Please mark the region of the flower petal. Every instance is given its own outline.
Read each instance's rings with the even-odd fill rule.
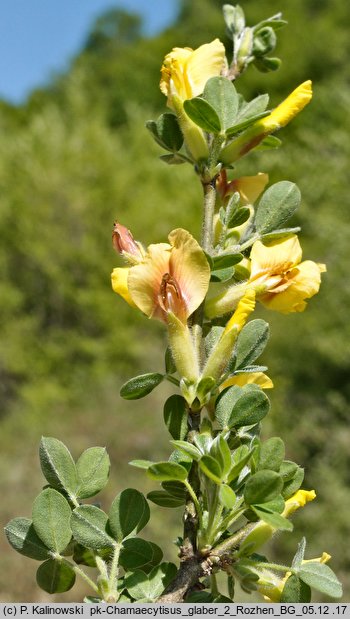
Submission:
[[[161,71],[160,89],[168,98],[168,105],[172,107],[171,96],[176,95],[183,101],[197,96],[203,92],[206,82],[210,77],[219,76],[226,65],[225,48],[219,39],[216,39],[210,43],[202,45],[198,49],[194,50],[190,48],[175,48],[165,57]]]
[[[176,280],[180,288],[182,296],[186,304],[187,317],[191,315],[198,307],[204,299],[208,290],[210,278],[210,268],[204,252],[198,243],[190,233],[183,229],[175,229],[170,233],[168,237],[172,247],[169,265],[169,272]]]
[[[268,174],[263,173],[259,173],[254,176],[244,176],[234,180],[229,183],[229,187],[234,191],[238,191],[241,197],[241,201],[243,205],[250,204],[254,204],[258,197],[264,190],[269,180]]]
[[[301,262],[302,255],[302,251],[297,235],[292,235],[291,237],[277,241],[273,244],[265,245],[260,241],[256,241],[252,247],[251,256],[251,272],[250,281],[255,280],[260,277],[268,274],[272,276],[274,275],[283,274]]]
[[[272,381],[267,375],[262,372],[246,372],[231,377],[224,381],[220,386],[220,391],[227,387],[236,385],[242,387],[248,384],[255,384],[259,386],[263,389],[268,389],[274,386]]]
[[[287,500],[286,499],[285,506],[282,516],[287,517],[294,513],[298,509],[305,506],[309,502],[316,498],[316,493],[314,489],[309,491],[305,490],[299,490]]]
[[[235,329],[238,334],[241,330],[245,324],[250,314],[254,311],[255,307],[255,291],[251,289],[247,290],[242,298],[239,302],[237,307],[234,313],[226,325],[223,336],[227,333],[233,329]]]
[[[301,312],[306,308],[306,300],[318,293],[321,281],[321,272],[325,271],[325,265],[316,263],[312,261],[304,261],[292,270],[296,272],[295,276],[290,279],[290,284],[286,289],[279,292],[270,291],[258,297],[260,302],[270,309],[284,313]]]
[[[286,125],[309,103],[312,97],[312,83],[310,79],[301,84],[279,105],[274,109],[270,115],[257,122],[263,129],[269,133]]]
[[[113,290],[123,298],[131,307],[136,307],[135,303],[131,297],[128,287],[128,277],[130,269],[126,267],[124,268],[114,268],[111,275],[112,285]]]
[[[169,263],[171,246],[165,243],[152,244],[148,247],[144,262],[131,268],[128,277],[128,287],[130,295],[135,305],[145,314],[150,318],[152,317],[164,320],[164,314],[158,304],[158,296],[162,280],[164,274],[169,272]]]

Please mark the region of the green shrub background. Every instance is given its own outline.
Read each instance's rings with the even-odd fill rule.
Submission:
[[[121,383],[138,372],[162,371],[165,335],[161,325],[153,323],[132,310],[110,290],[110,270],[119,263],[109,241],[113,222],[117,218],[145,243],[163,241],[171,229],[182,226],[198,235],[201,205],[201,189],[189,166],[167,167],[156,157],[161,153],[144,128],[145,121],[164,111],[165,99],[158,91],[159,71],[163,56],[174,46],[197,46],[218,36],[226,42],[218,0],[181,1],[177,21],[165,31],[151,38],[143,37],[141,19],[117,9],[109,11],[94,23],[84,46],[66,73],[55,77],[48,86],[35,90],[23,105],[16,107],[0,100],[0,398],[1,523],[17,515],[30,516],[31,503],[43,484],[37,454],[41,434],[64,440],[76,457],[87,447],[105,444],[112,458],[112,479],[100,500],[108,502],[127,484],[144,490],[144,473],[126,465],[131,458],[162,459],[170,451],[162,424],[162,404],[171,387],[162,387],[139,403],[125,402],[118,396]],[[289,562],[303,533],[308,534],[308,558],[318,556],[325,550],[334,556],[331,565],[345,585],[344,601],[350,601],[349,556],[345,546],[350,534],[349,458],[350,300],[350,225],[348,197],[350,87],[347,70],[349,60],[348,5],[344,0],[242,0],[250,24],[281,9],[290,26],[280,32],[277,51],[283,62],[280,72],[264,75],[251,68],[237,86],[248,97],[268,90],[273,107],[297,85],[310,77],[314,83],[314,101],[280,136],[284,142],[281,150],[250,155],[237,166],[237,175],[268,171],[271,182],[287,179],[298,183],[304,200],[294,223],[302,226],[303,257],[328,263],[320,294],[310,302],[305,314],[283,316],[258,310],[270,322],[272,334],[264,360],[274,381],[271,413],[265,425],[265,437],[280,434],[287,444],[287,455],[306,467],[305,488],[315,488],[319,498],[295,518],[295,532],[277,537],[271,551]],[[1,601],[70,601],[84,596],[84,585],[65,595],[48,596],[35,586],[35,563],[14,553],[1,535],[2,570],[0,576]],[[180,533],[180,512],[154,507],[148,536],[164,546],[167,558],[176,558],[175,548],[168,542]]]

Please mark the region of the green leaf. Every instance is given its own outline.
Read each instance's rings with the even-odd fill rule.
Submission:
[[[120,553],[120,565],[126,570],[133,570],[143,566],[151,562],[153,558],[153,549],[151,543],[139,538],[131,538],[125,540],[123,543],[123,547]]]
[[[109,526],[116,540],[120,542],[132,534],[136,534],[146,526],[150,516],[150,512],[148,504],[144,496],[138,490],[129,488],[119,493],[112,503],[109,515]]]
[[[237,339],[235,350],[236,357],[235,370],[240,369],[254,362],[262,353],[267,343],[269,336],[269,326],[267,322],[261,319],[254,319],[246,324],[243,328]]]
[[[121,387],[120,394],[124,399],[131,400],[139,399],[144,397],[153,391],[164,379],[164,375],[159,373],[147,373],[133,378],[128,381]]]
[[[51,486],[58,490],[64,490],[70,496],[75,496],[78,481],[77,478],[77,473],[74,461],[67,447],[60,441],[51,437],[42,437],[39,449],[39,455],[42,471],[46,479]]]
[[[294,183],[287,181],[282,181],[273,185],[265,191],[260,201],[256,212],[255,221],[255,225],[258,232],[263,233],[270,232],[284,225],[292,216],[300,204],[301,200],[301,195],[299,189]]]
[[[96,561],[95,554],[92,550],[87,548],[81,544],[75,542],[74,547],[73,559],[75,563],[83,565],[90,567],[96,567]]]
[[[243,101],[240,107],[236,122],[240,122],[254,118],[261,114],[265,114],[263,115],[270,113],[266,109],[268,105],[269,101],[269,94],[264,94],[256,97],[248,102]]]
[[[311,591],[310,587],[301,580],[296,574],[290,575],[285,584],[281,595],[280,602],[283,603],[302,603],[300,602],[309,603],[311,600]]]
[[[271,52],[275,47],[277,42],[277,38],[273,28],[270,26],[265,26],[254,32],[253,49],[253,54],[257,57],[261,57]]]
[[[226,133],[227,137],[232,137],[246,129],[252,125],[259,120],[269,115],[269,111],[263,111],[256,115],[236,123],[235,125],[227,129]]]
[[[265,138],[260,143],[255,149],[257,151],[261,151],[275,149],[279,148],[282,144],[281,140],[275,136],[271,135],[270,135]]]
[[[222,471],[222,475],[225,477],[229,472],[232,466],[231,453],[230,449],[224,437],[220,435],[215,438],[213,442],[210,450],[210,454],[213,458],[219,462]]]
[[[230,486],[226,485],[227,484],[223,484],[220,486],[219,493],[219,500],[222,505],[227,509],[232,509],[234,506],[236,502],[237,498],[235,493]]]
[[[32,512],[33,525],[37,534],[44,544],[51,550],[58,553],[62,552],[69,543],[72,536],[70,526],[71,509],[65,497],[57,491],[51,488],[46,488],[35,499]]]
[[[261,444],[257,467],[258,470],[268,469],[274,471],[279,472],[281,466],[284,459],[285,453],[285,446],[283,440],[279,437],[272,437]]]
[[[230,253],[226,252],[216,256],[212,257],[213,263],[213,270],[219,270],[228,268],[233,266],[240,262],[243,258],[243,254],[239,253]]]
[[[137,468],[146,469],[147,469],[154,463],[153,461],[138,459],[128,462],[130,463],[128,464]]]
[[[170,151],[176,152],[182,147],[183,141],[183,136],[176,117],[174,114],[169,113],[165,113],[160,116],[157,120],[156,124],[157,130],[157,135],[161,141],[166,147]]]
[[[275,529],[281,530],[292,531],[293,529],[293,524],[288,520],[282,516],[278,513],[270,512],[271,511],[266,511],[260,506],[258,507],[252,504],[251,508],[256,514],[259,518],[271,526]]]
[[[286,239],[299,232],[300,232],[301,228],[299,227],[294,227],[292,228],[285,228],[277,230],[274,231],[266,234],[263,234],[259,237],[265,242],[276,241],[282,239]]]
[[[206,476],[217,484],[221,485],[223,473],[220,463],[211,456],[207,455],[204,455],[199,463],[200,468]]]
[[[167,586],[174,578],[176,576],[177,570],[175,565],[171,563],[163,563],[154,568],[148,575],[143,570],[137,570],[130,575],[127,575],[124,581],[124,586],[135,600],[141,600],[151,602],[159,597]]]
[[[239,5],[233,6],[228,4],[224,4],[222,8],[228,35],[230,38],[234,35],[239,35],[244,30],[245,24],[245,18],[244,13],[242,9]]]
[[[281,493],[284,499],[287,499],[293,495],[301,486],[304,479],[304,470],[299,466],[292,479],[284,483],[283,489]]]
[[[151,120],[146,122],[146,127],[150,132],[157,143],[163,148],[172,152],[176,152],[182,147],[183,141],[183,136],[177,120],[176,116],[170,113],[165,113],[159,117],[156,121]]]
[[[221,125],[219,117],[214,108],[204,99],[200,97],[196,97],[185,101],[183,106],[186,113],[193,122],[205,131],[211,133],[219,134],[221,130]]]
[[[233,462],[234,462],[228,477],[228,483],[230,483],[236,479],[237,479],[239,475],[243,469],[249,461],[253,454],[255,450],[251,450],[245,445],[241,446],[243,447],[238,448],[234,454]]]
[[[164,482],[161,484],[163,489],[174,497],[180,499],[181,499],[185,500],[187,491],[183,484],[180,482],[175,482],[172,481],[168,482]]]
[[[165,424],[168,429],[171,436],[176,440],[182,440],[186,437],[188,430],[188,407],[186,401],[182,396],[174,394],[167,399],[164,406],[164,418]]]
[[[239,207],[234,213],[229,222],[229,227],[232,228],[237,227],[241,225],[246,222],[249,218],[251,213],[250,209],[247,207]]]
[[[71,566],[65,563],[64,563],[49,559],[39,566],[36,576],[37,583],[41,589],[51,594],[65,592],[71,589],[75,582],[75,573]]]
[[[277,495],[275,498],[260,505],[260,504],[255,505],[254,507],[260,508],[264,510],[265,512],[276,513],[282,513],[284,510],[285,506],[285,502],[282,496],[283,495]]]
[[[193,459],[197,461],[201,458],[201,453],[199,449],[194,445],[186,441],[175,440],[171,440],[170,443],[172,444],[178,449],[184,453],[188,455]]]
[[[27,518],[19,517],[11,520],[6,526],[4,530],[8,541],[12,547],[21,554],[30,558],[41,561],[47,559],[49,555],[49,549],[44,544],[38,536],[35,531],[32,521]]]
[[[238,96],[235,87],[229,79],[224,77],[211,77],[206,83],[203,94],[204,99],[207,101],[216,112],[219,120],[220,127],[224,130],[232,125],[235,121],[238,109]]]
[[[299,578],[305,583],[311,587],[333,598],[337,598],[342,596],[342,586],[334,573],[327,565],[317,562],[311,561],[303,564],[298,571]]]
[[[82,499],[91,497],[95,495],[104,488],[108,481],[110,466],[110,460],[105,448],[101,447],[93,447],[84,451],[76,463],[78,478],[77,498]]]
[[[153,491],[147,494],[147,499],[159,506],[169,508],[176,508],[182,506],[185,502],[185,498],[177,498],[173,496],[164,490],[158,491]]]
[[[158,158],[160,159],[165,163],[169,165],[180,165],[186,162],[186,160],[181,154],[177,153],[173,154],[170,154],[162,155]]]
[[[262,390],[256,388],[252,389],[249,385],[243,388],[243,393],[235,403],[232,409],[228,422],[228,426],[231,427],[249,425],[253,425],[259,422],[267,415],[270,406],[268,397],[266,395]]]
[[[212,271],[211,274],[210,281],[213,282],[219,282],[223,283],[227,281],[231,280],[234,274],[234,268],[232,267],[227,267],[229,268],[220,269]]]
[[[304,561],[304,557],[306,546],[306,541],[305,537],[303,537],[298,545],[298,548],[292,562],[292,569],[297,568],[297,569],[301,566],[303,559]]]
[[[263,56],[265,57],[256,57],[254,63],[254,64],[259,71],[266,73],[270,71],[274,71],[278,70],[281,64],[281,60],[279,58],[273,57],[269,57]]]
[[[283,486],[283,482],[279,474],[273,471],[263,470],[264,471],[259,471],[250,477],[246,483],[244,491],[244,499],[247,505],[251,505],[265,503],[274,499],[278,495],[280,494]]]
[[[168,346],[165,353],[165,368],[166,374],[170,375],[175,373],[176,371],[176,367],[172,354],[172,352],[169,346]]]
[[[85,547],[98,551],[104,548],[111,548],[116,544],[107,531],[107,526],[108,518],[107,514],[97,507],[93,505],[82,505],[74,509],[71,516],[71,527],[73,535],[76,541]]]
[[[243,393],[243,389],[238,386],[229,387],[222,391],[216,401],[215,408],[215,417],[219,423],[222,428],[227,427],[230,416],[234,405]]]
[[[183,481],[187,480],[188,472],[185,467],[181,465],[174,462],[160,462],[153,465],[148,469],[148,473],[151,478],[155,480],[160,482],[175,481]]]

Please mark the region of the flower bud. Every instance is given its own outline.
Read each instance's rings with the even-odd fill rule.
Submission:
[[[124,226],[115,221],[113,229],[112,238],[113,246],[116,252],[120,254],[131,264],[137,264],[143,261],[145,253],[141,244],[135,241],[130,231]]]

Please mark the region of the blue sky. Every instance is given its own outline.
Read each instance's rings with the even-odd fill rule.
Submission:
[[[0,0],[0,97],[14,103],[20,103],[33,88],[45,84],[51,75],[64,69],[68,64],[70,59],[80,48],[94,19],[102,12],[114,7],[124,8],[144,15],[145,33],[155,33],[170,23],[176,14],[177,0]]]

